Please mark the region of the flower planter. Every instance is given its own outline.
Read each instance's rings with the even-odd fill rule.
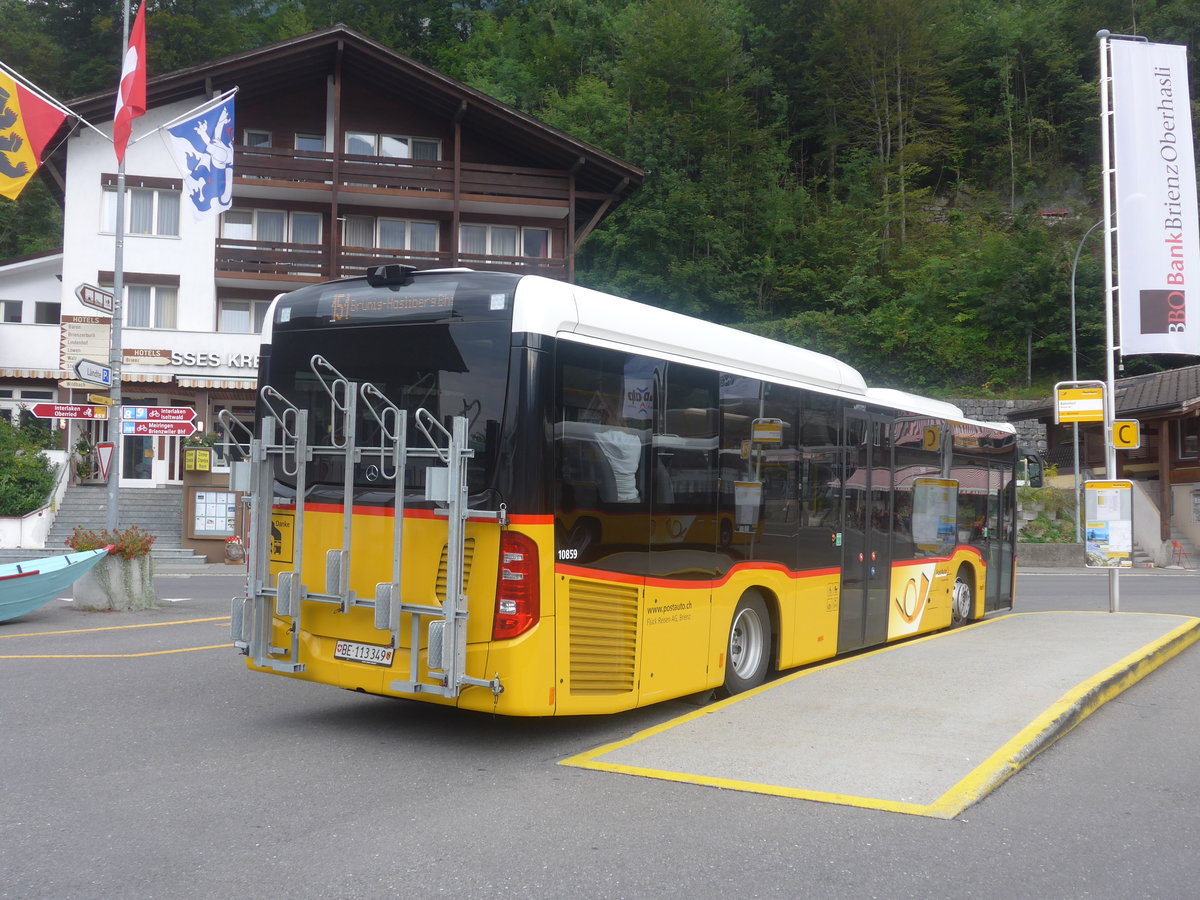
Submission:
[[[130,611],[155,608],[157,599],[153,581],[154,569],[153,557],[147,556],[128,559],[110,554],[74,583],[73,592],[75,606],[80,609]]]

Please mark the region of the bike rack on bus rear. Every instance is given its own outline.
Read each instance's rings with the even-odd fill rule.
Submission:
[[[220,420],[228,438],[252,461],[250,571],[247,597],[233,599],[231,629],[234,643],[260,667],[284,673],[304,672],[299,650],[303,601],[334,604],[343,615],[355,607],[374,607],[374,628],[390,633],[390,648],[399,649],[402,615],[409,615],[409,677],[390,682],[393,691],[457,697],[466,686],[485,686],[497,695],[503,691],[498,675],[488,680],[468,676],[465,671],[468,608],[465,590],[465,523],[468,517],[495,519],[506,525],[505,505],[494,511],[468,509],[467,465],[475,452],[468,447],[469,423],[465,416],[453,417],[447,430],[426,408],[417,409],[412,419],[429,446],[409,447],[406,412],[390,402],[373,383],[353,383],[317,354],[309,366],[330,398],[329,444],[308,444],[308,410],[298,408],[269,384],[259,390],[263,411],[258,438],[239,444],[232,434],[239,423],[223,411]],[[439,605],[405,602],[401,592],[406,467],[414,460],[433,460],[426,468],[426,499],[440,504],[437,513],[447,517],[447,566],[445,599]],[[376,584],[374,599],[360,598],[350,587],[355,467],[365,455],[378,458],[377,477],[394,485],[394,517],[391,581]],[[303,553],[308,464],[321,456],[343,459],[343,515],[342,546],[325,550],[325,591],[313,592],[304,581]],[[283,475],[295,479],[294,522],[291,544],[291,569],[270,576],[270,558],[285,559],[282,538],[272,555],[272,516],[276,500],[276,463]],[[359,401],[379,426],[380,443],[366,451],[356,444]],[[289,647],[270,646],[274,617],[291,618]],[[420,671],[420,647],[427,647],[425,672]]]

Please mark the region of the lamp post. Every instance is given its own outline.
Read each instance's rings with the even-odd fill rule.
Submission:
[[[1103,223],[1104,218],[1094,223],[1084,234],[1080,240],[1074,258],[1071,273],[1071,371],[1072,381],[1078,381],[1076,323],[1076,276],[1078,263],[1084,244],[1093,231]],[[1081,520],[1082,510],[1079,449],[1079,427],[1077,422],[1072,424],[1073,436],[1073,455],[1074,489],[1076,503],[1075,530],[1076,543],[1082,543],[1082,531]]]

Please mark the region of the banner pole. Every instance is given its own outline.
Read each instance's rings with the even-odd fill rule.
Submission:
[[[1112,188],[1116,173],[1113,165],[1111,140],[1112,114],[1110,103],[1111,76],[1109,69],[1109,43],[1110,31],[1103,29],[1098,32],[1101,111],[1100,109],[1103,183],[1104,256],[1105,262],[1106,384],[1104,412],[1106,478],[1111,481],[1116,479],[1116,454],[1112,439],[1112,428],[1115,406],[1115,370],[1114,307],[1116,291],[1113,269],[1113,236],[1115,230],[1112,215]],[[1114,613],[1119,610],[1119,570],[1115,567],[1109,570],[1109,612]]]

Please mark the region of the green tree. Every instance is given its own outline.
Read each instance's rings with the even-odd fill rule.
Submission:
[[[820,31],[817,72],[829,102],[828,112],[839,138],[849,146],[870,149],[878,164],[879,192],[887,207],[884,224],[885,252],[892,242],[903,247],[914,208],[930,193],[924,177],[944,166],[957,149],[957,133],[964,107],[945,79],[944,49],[939,42],[945,0],[831,0]]]

